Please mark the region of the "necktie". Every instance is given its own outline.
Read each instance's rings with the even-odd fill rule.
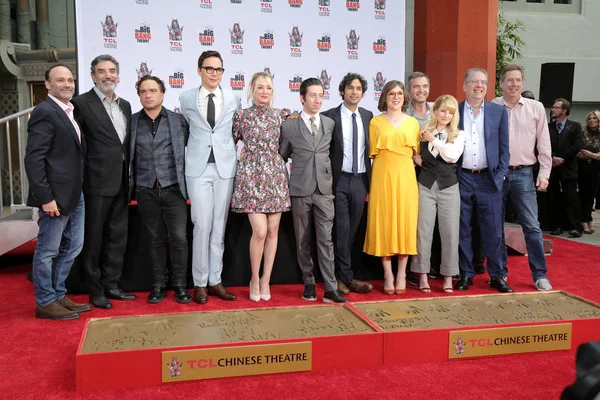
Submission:
[[[313,116],[314,117],[310,117],[311,128],[311,132],[314,138],[315,137],[316,137],[318,133],[318,129],[316,124],[315,121],[315,117]]]
[[[214,93],[210,93],[208,96],[207,118],[207,120],[212,129],[215,125],[215,106],[213,98],[215,95]]]
[[[562,124],[561,122],[557,122],[556,128],[557,126],[557,132],[560,134],[562,130]]]
[[[65,110],[68,117],[71,122],[72,123],[80,141],[81,141],[81,135],[80,130],[77,124],[74,120],[73,115],[73,109],[69,108],[68,108]]]
[[[358,127],[356,117],[356,113],[353,113],[352,116],[352,171],[353,175],[358,173]]]

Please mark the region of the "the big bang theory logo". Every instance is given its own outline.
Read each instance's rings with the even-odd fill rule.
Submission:
[[[298,93],[300,91],[300,87],[303,80],[302,75],[298,74],[297,74],[290,80],[289,81],[289,88],[290,92],[294,93]]]
[[[199,41],[202,46],[212,46],[214,42],[214,31],[212,27],[205,27],[203,31],[199,33]]]
[[[171,88],[176,89],[180,89],[184,87],[184,74],[183,70],[179,69],[176,69],[172,75],[169,75],[169,84]]]
[[[360,0],[349,1],[347,0],[346,3],[346,7],[348,11],[352,11],[355,12],[359,11],[360,5]]]
[[[141,23],[139,29],[135,29],[135,38],[138,44],[139,43],[149,43],[151,39],[151,33],[150,26],[145,22]]]
[[[382,36],[381,36],[374,42],[373,43],[373,50],[374,54],[385,54],[385,53],[387,49],[386,42],[386,38]]]
[[[230,80],[230,88],[235,91],[240,91],[244,90],[245,86],[245,79],[244,72],[236,72],[235,76],[233,76]]]
[[[302,6],[303,2],[303,0],[288,0],[288,3],[291,8],[299,8]]]
[[[326,33],[322,34],[320,39],[317,39],[317,47],[320,53],[321,52],[329,52],[331,48],[331,38],[330,34]]]
[[[102,21],[101,24],[103,31],[104,47],[108,48],[117,49],[117,31],[118,23],[115,22],[111,14],[107,14],[103,23]]]
[[[274,35],[272,31],[268,30],[263,34],[263,35],[259,37],[259,42],[261,49],[273,49],[274,43]]]

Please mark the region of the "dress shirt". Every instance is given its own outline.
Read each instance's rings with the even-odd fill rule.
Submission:
[[[122,143],[124,142],[127,132],[127,119],[123,111],[120,106],[120,98],[113,92],[113,100],[110,99],[104,94],[94,85],[94,90],[99,97],[108,115],[111,120],[121,142]]]
[[[353,153],[353,145],[352,140],[353,136],[352,127],[352,116],[353,112],[348,109],[342,104],[341,107],[341,116],[343,139],[343,157],[342,170],[343,172],[352,173]],[[358,148],[357,172],[362,173],[366,172],[365,161],[364,163],[365,143],[365,135],[362,121],[360,113],[358,109],[355,112],[358,131],[358,135],[357,150]]]
[[[311,116],[305,112],[301,112],[301,117],[307,127],[310,133],[311,132],[312,133],[311,125],[311,121],[310,120]],[[314,123],[317,127],[317,131],[319,130],[320,126],[320,114],[318,113],[314,115]]]
[[[76,131],[79,139],[81,142],[81,134],[80,129],[75,120],[74,121],[73,112],[74,107],[73,105],[70,101],[66,104],[50,94],[48,94],[48,98],[49,97],[58,104],[68,117]]]
[[[149,130],[153,137],[155,136],[160,123],[162,117],[168,118],[167,112],[164,107],[161,107],[161,110],[157,116],[154,120],[150,118],[143,108],[141,111],[139,121],[145,120],[149,129]]]
[[[428,120],[429,120],[430,116],[431,109],[434,103],[430,102],[426,102],[426,108],[427,110],[425,115],[424,118],[422,118],[416,114],[416,113],[412,106],[412,101],[410,101],[407,110],[407,114],[413,117],[414,117],[418,122],[421,129]]]
[[[215,127],[224,109],[224,98],[220,86],[213,92],[215,96],[214,96],[213,100],[215,105]],[[211,92],[204,87],[200,87],[197,101],[200,112],[207,119],[208,100],[208,96]]]
[[[492,102],[504,106],[508,113],[509,127],[510,158],[509,163],[510,166],[521,166],[534,165],[538,160],[540,164],[539,176],[549,179],[551,168],[552,168],[551,147],[549,132],[544,106],[540,102],[533,100],[521,97],[515,106],[511,108],[507,105],[503,97],[498,97]],[[537,158],[536,160],[535,148],[537,143]]]
[[[479,113],[475,117],[473,109],[466,100],[464,103],[464,117],[463,126],[465,134],[465,145],[462,166],[464,168],[474,170],[480,170],[488,167],[486,155],[484,132],[484,103],[480,106]]]
[[[434,140],[428,144],[429,151],[435,158],[439,154],[447,163],[456,163],[464,151],[465,143],[465,135],[464,131],[459,131],[458,135],[452,143],[448,143],[448,134],[445,128],[441,133],[433,132],[434,136],[436,136]]]

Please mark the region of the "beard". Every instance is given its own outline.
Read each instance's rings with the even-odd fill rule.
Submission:
[[[105,79],[99,82],[98,81],[97,86],[100,91],[105,94],[114,92],[117,86],[117,84],[116,80],[109,79]]]

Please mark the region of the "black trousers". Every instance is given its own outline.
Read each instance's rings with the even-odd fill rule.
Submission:
[[[548,216],[550,228],[555,229],[560,228],[564,230],[577,230],[582,231],[581,220],[581,209],[579,193],[577,190],[577,179],[561,179],[551,175],[548,190],[549,214]]]
[[[600,162],[587,159],[585,160],[580,160],[578,166],[578,183],[581,205],[582,222],[588,222],[593,221],[592,212],[594,207],[594,203],[596,195],[600,186]]]
[[[365,174],[359,174],[355,175],[342,172],[337,183],[335,193],[335,201],[334,205],[335,209],[334,229],[335,237],[335,270],[336,278],[348,285],[353,279],[353,271],[351,262],[353,249],[357,233],[363,214],[367,192],[367,187]]]
[[[138,207],[148,239],[148,248],[152,271],[153,286],[159,286],[166,287],[168,283],[168,256],[170,256],[171,266],[171,282],[173,286],[186,286],[188,258],[188,245],[186,231],[188,214],[186,201],[181,192],[178,184],[165,187],[145,188],[138,185],[135,190]]]
[[[116,196],[104,196],[84,194],[85,202],[85,223],[84,244],[81,257],[86,282],[88,286],[90,295],[104,295],[105,291],[111,289],[116,289],[123,270],[125,253],[127,243],[128,223],[128,203],[125,185],[123,182],[119,192]]]

